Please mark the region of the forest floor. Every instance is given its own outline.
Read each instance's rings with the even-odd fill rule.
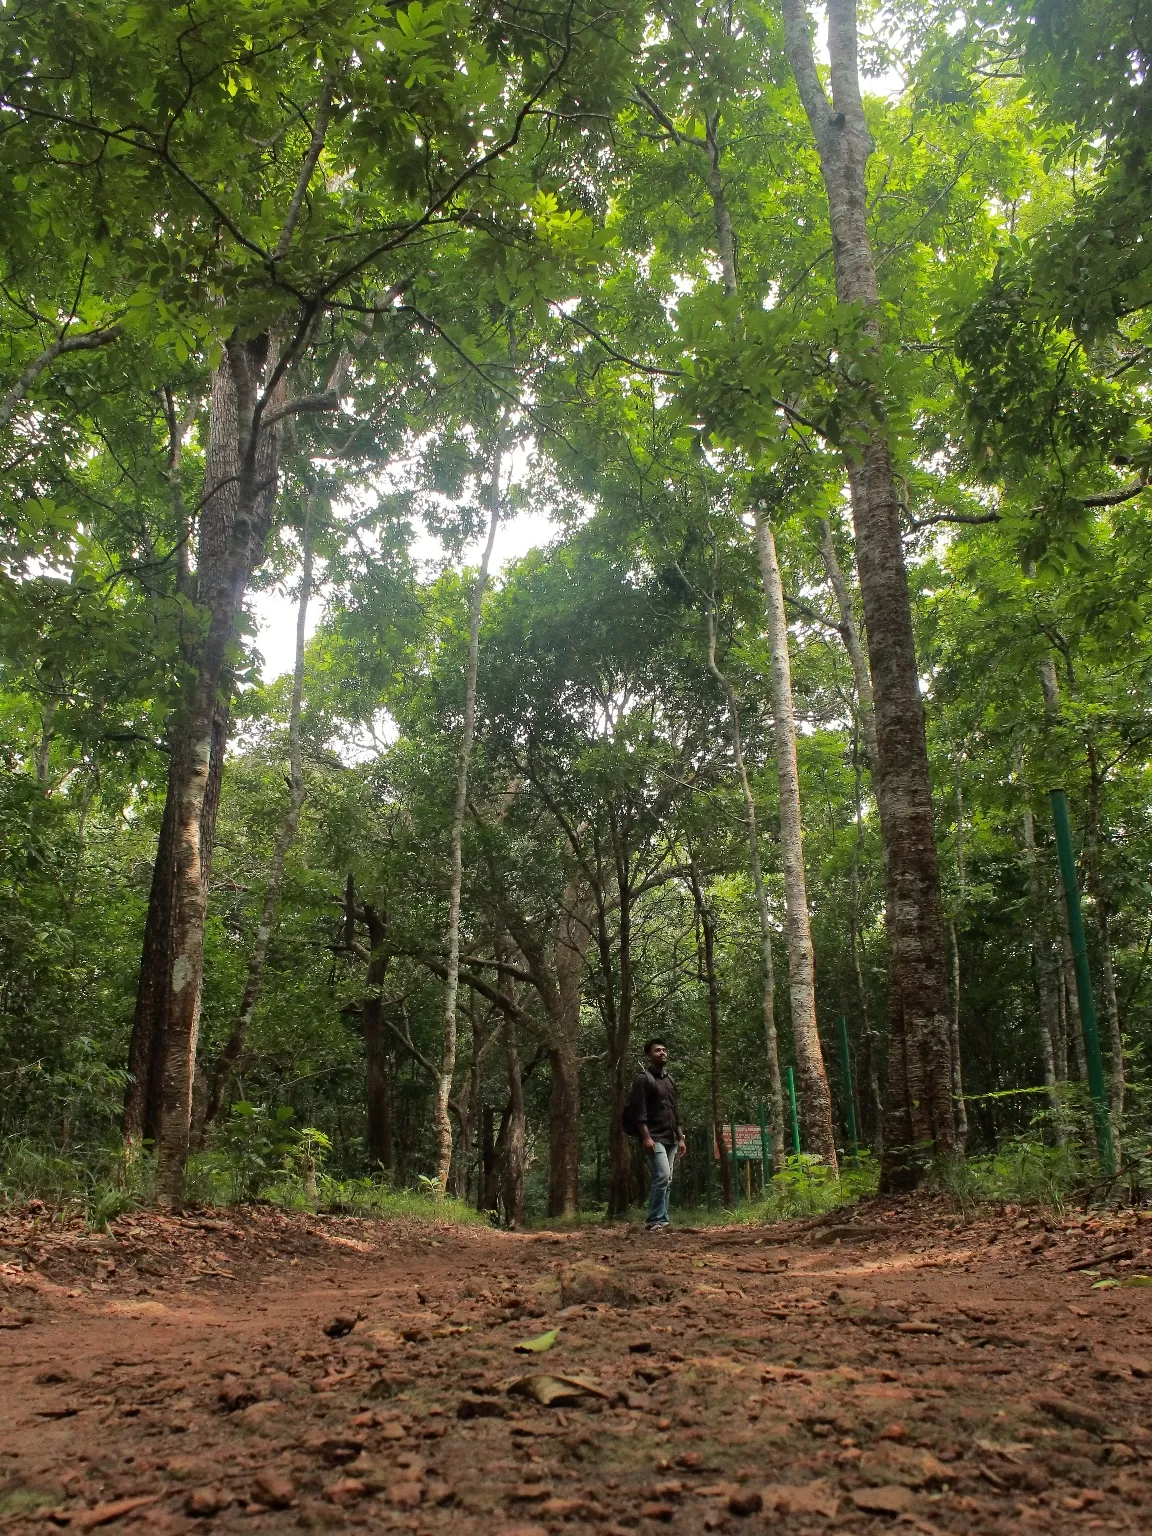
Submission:
[[[288,1214],[264,1206],[181,1218],[134,1213],[98,1236],[36,1212],[0,1215],[0,1530],[149,1532],[385,1529],[501,1536],[909,1529],[921,1532],[1150,1531],[1152,1517],[1152,1289],[1123,1283],[1152,1270],[1152,1213],[1054,1219],[999,1209],[961,1221],[940,1202],[871,1200],[847,1213],[778,1226],[690,1229],[652,1238],[631,1227],[511,1235],[484,1227]],[[558,1328],[547,1351],[516,1352],[516,1345]]]

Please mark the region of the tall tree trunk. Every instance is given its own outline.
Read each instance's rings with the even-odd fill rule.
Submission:
[[[499,420],[492,456],[489,493],[489,516],[487,538],[478,575],[471,594],[463,731],[457,771],[456,791],[450,837],[450,908],[447,938],[447,968],[441,1060],[434,1102],[434,1122],[437,1150],[436,1175],[442,1199],[447,1189],[453,1150],[452,1128],[448,1105],[455,1069],[457,1038],[456,1008],[459,979],[460,921],[462,878],[462,834],[467,802],[469,769],[475,729],[477,664],[482,605],[501,508],[501,481],[506,413]]]
[[[955,1109],[956,1138],[960,1151],[965,1148],[968,1135],[968,1119],[963,1090],[962,1066],[960,1045],[961,967],[960,953],[956,921],[953,917],[948,924],[952,958],[952,1010],[950,1024],[950,1043],[952,1090]],[[958,886],[957,913],[962,910],[966,893],[966,876],[964,860],[964,808],[962,784],[958,774],[956,786],[956,851]]]
[[[778,1034],[775,1019],[775,982],[770,915],[760,856],[754,801],[744,761],[736,694],[716,663],[715,612],[710,604],[707,613],[709,632],[709,668],[725,690],[735,762],[743,796],[749,843],[749,861],[755,889],[761,934],[761,995],[768,1077],[768,1103],[774,1167],[778,1172],[785,1164],[783,1089],[779,1061]],[[725,296],[734,298],[738,292],[734,229],[724,187],[721,167],[723,150],[719,135],[719,111],[706,120],[705,144],[693,141],[706,154],[707,181],[712,202],[714,227]]]
[[[128,1076],[122,1121],[122,1133],[128,1157],[134,1156],[144,1140],[155,1140],[160,1118],[160,1076],[163,1053],[171,953],[173,891],[175,872],[175,817],[183,766],[177,763],[174,743],[169,758],[165,801],[154,860],[143,937],[134,1016],[128,1054]]]
[[[43,789],[47,790],[50,783],[51,753],[52,744],[55,738],[54,720],[58,707],[58,699],[49,698],[44,704],[41,714],[41,736],[33,755],[34,774],[37,784]]]
[[[482,1111],[481,1165],[477,1191],[477,1210],[481,1212],[495,1208],[496,1190],[498,1186],[494,1185],[490,1193],[489,1185],[494,1173],[496,1161],[496,1154],[494,1130],[494,1112],[492,1106],[484,1105]],[[487,1204],[490,1199],[494,1204]]]
[[[825,518],[819,522],[821,553],[840,615],[839,631],[851,664],[857,699],[857,712],[870,770],[878,760],[874,703],[871,678],[856,622],[851,595],[836,551],[830,524]]]
[[[370,1169],[381,1168],[390,1174],[393,1166],[393,1139],[391,1093],[391,1046],[387,1039],[383,1013],[383,989],[392,954],[387,943],[387,924],[383,915],[365,903],[363,914],[369,937],[369,956],[361,1014],[365,1051],[367,1156]]]
[[[739,705],[733,685],[718,664],[716,654],[716,628],[714,606],[709,602],[707,609],[709,669],[724,691],[728,710],[729,730],[735,766],[744,804],[749,856],[761,936],[761,998],[768,1078],[768,1106],[774,1171],[782,1171],[786,1162],[783,1092],[774,1009],[775,978],[770,913],[760,854],[756,809],[743,750]]]
[[[1054,972],[1054,982],[1057,1006],[1057,1032],[1053,1042],[1057,1082],[1064,1083],[1069,1081],[1068,1037],[1068,1024],[1062,966],[1058,965]]]
[[[184,767],[177,759],[175,739],[170,743],[165,800],[151,879],[128,1060],[128,1078],[121,1129],[127,1155],[132,1158],[145,1139],[154,1140],[159,1127],[161,1073],[165,1038],[175,873],[175,817]],[[190,600],[193,595],[189,561],[190,521],[184,503],[181,470],[184,441],[202,401],[190,401],[186,417],[179,418],[171,391],[164,391],[169,432],[167,471],[176,542],[175,585],[177,597]],[[226,736],[226,722],[222,722],[221,741],[213,744],[216,770],[211,779],[204,820],[214,826],[223,752]],[[214,835],[201,853],[206,865],[210,859]],[[192,660],[188,645],[182,647],[185,664]]]
[[[1125,1091],[1125,1072],[1123,1038],[1111,948],[1110,903],[1102,868],[1103,831],[1101,805],[1103,779],[1094,740],[1089,735],[1086,746],[1090,775],[1088,833],[1086,840],[1088,890],[1093,900],[1099,942],[1106,1016],[1108,1021],[1111,1057],[1110,1088],[1110,1108],[1113,1133],[1118,1142],[1122,1138]]]
[[[854,839],[850,875],[851,913],[851,953],[862,1026],[863,1060],[860,1069],[867,1083],[871,1141],[877,1156],[882,1158],[884,1125],[883,1104],[879,1084],[875,1033],[872,1026],[871,1013],[862,967],[863,938],[860,917],[860,851],[863,835],[862,775],[859,748],[859,728],[853,733],[853,755],[856,835]],[[861,713],[858,708],[857,722]]]
[[[307,616],[313,578],[313,498],[308,498],[303,535],[301,591],[298,602],[293,682],[289,718],[289,802],[271,859],[260,918],[257,927],[237,1019],[213,1071],[207,1096],[201,1135],[218,1115],[226,1087],[239,1059],[261,994],[267,951],[277,912],[286,859],[295,839],[307,791],[303,770],[300,725],[302,705]]]
[[[900,498],[879,399],[862,446],[846,463],[852,499],[858,571],[865,618],[876,717],[877,755],[872,771],[885,849],[886,914],[889,930],[889,1094],[882,1185],[887,1191],[916,1184],[927,1163],[926,1153],[955,1154],[943,914],[925,729],[899,516]],[[817,147],[828,201],[838,300],[862,307],[866,335],[880,338],[878,286],[867,224],[866,165],[872,150],[860,93],[855,0],[829,0],[827,11],[832,101],[826,95],[816,68],[807,0],[783,0],[786,49]]]
[[[807,1147],[833,1172],[838,1171],[832,1106],[816,1019],[814,961],[807,901],[795,728],[791,688],[788,628],[774,537],[766,515],[756,509],[756,536],[765,596],[770,657],[770,688],[780,800],[780,834],[784,878],[792,1028],[800,1083],[802,1119]]]
[[[483,1055],[488,1041],[485,1031],[485,1021],[477,1010],[475,993],[469,993],[469,1014],[471,1029],[471,1054],[469,1063],[468,1086],[464,1120],[469,1129],[467,1139],[470,1150],[478,1140],[483,1145],[484,1132],[481,1123],[483,1109],[481,1104]],[[462,1152],[457,1171],[457,1194],[469,1204],[472,1199],[472,1179],[476,1170],[472,1159],[465,1160]],[[482,1176],[477,1173],[477,1191],[482,1188]]]
[[[737,703],[733,689],[718,668],[715,655],[715,620],[711,605],[708,610],[710,669],[725,691],[729,709],[730,732],[744,801],[749,840],[750,858],[761,930],[762,1009],[768,1072],[768,1096],[774,1167],[781,1170],[785,1161],[783,1093],[774,1007],[775,982],[770,917],[759,852],[754,802],[744,764]],[[738,292],[735,235],[721,170],[723,147],[719,135],[720,111],[705,119],[705,142],[693,138],[692,142],[705,153],[707,182],[712,203],[714,227],[725,296],[734,298]],[[830,1137],[831,1133],[831,1108],[825,1080],[824,1093]],[[836,1166],[834,1140],[826,1141],[832,1152],[832,1166]],[[823,1134],[817,1136],[817,1147],[826,1144]],[[786,906],[791,913],[786,876]],[[820,1102],[816,1095],[815,1112],[819,1118]],[[791,958],[792,932],[789,925],[788,938]],[[791,698],[789,693],[788,710],[791,718]],[[793,996],[793,1014],[797,1004]],[[761,522],[757,513],[757,530]]]
[[[188,1151],[201,992],[208,875],[204,831],[213,770],[213,748],[220,712],[227,707],[225,666],[253,567],[262,550],[278,481],[281,427],[260,427],[259,380],[273,350],[266,335],[244,343],[232,337],[213,381],[210,439],[205,470],[206,498],[202,513],[196,600],[208,616],[207,633],[197,656],[196,675],[176,732],[182,769],[173,826],[174,864],[171,931],[171,965],[167,991],[156,1192],[161,1203],[179,1206]]]
[[[625,1216],[630,1208],[632,1187],[632,1162],[630,1142],[622,1127],[622,1109],[630,1085],[627,1079],[631,1034],[631,899],[626,883],[620,894],[619,937],[620,984],[615,1013],[615,1027],[610,1045],[610,1064],[613,1098],[611,1124],[611,1177],[608,1216]]]
[[[577,1212],[580,1207],[579,1173],[580,1169],[580,1102],[579,1059],[576,1040],[572,1039],[549,1049],[551,1084],[549,1104],[549,1167],[548,1216],[565,1216]]]
[[[734,1208],[735,1193],[732,1176],[731,1159],[724,1155],[724,1124],[722,1108],[720,1061],[720,1024],[719,987],[715,964],[715,919],[706,901],[695,863],[694,858],[690,862],[690,883],[700,937],[698,948],[698,969],[702,971],[706,986],[709,1020],[710,1062],[710,1090],[712,1131],[718,1150],[723,1205],[728,1209]]]
[[[552,1082],[549,1106],[549,1173],[548,1216],[563,1217],[580,1211],[581,1102],[579,1044],[582,1001],[587,952],[591,937],[591,905],[586,883],[574,876],[566,886],[554,947],[555,1001],[556,1019],[553,1027],[551,1018],[549,1048]]]
[[[1060,935],[1063,988],[1065,997],[1066,1038],[1068,1046],[1070,1075],[1083,1084],[1087,1082],[1083,1042],[1083,1027],[1076,981],[1074,953],[1067,917],[1066,904],[1061,903]]]
[[[508,1124],[505,1161],[505,1210],[508,1227],[522,1228],[524,1220],[524,1188],[526,1141],[526,1119],[522,1080],[519,1059],[517,1022],[509,1015],[505,1013],[503,1026],[506,1050],[510,1114]]]
[[[1022,834],[1030,897],[1032,969],[1038,1004],[1042,1073],[1055,1139],[1061,1146],[1065,1139],[1063,1108],[1057,1086],[1058,1079],[1054,1037],[1058,1029],[1058,1009],[1049,944],[1043,930],[1043,888],[1036,843],[1034,818],[1030,804],[1026,800],[1022,815]]]
[[[1062,899],[1059,903],[1059,925],[1061,962],[1065,1003],[1064,1014],[1066,1022],[1065,1037],[1068,1048],[1070,1066],[1081,1083],[1087,1082],[1084,1054],[1083,1027],[1076,982],[1073,946],[1068,924],[1067,903]],[[1059,715],[1061,704],[1059,684],[1055,664],[1050,654],[1043,654],[1037,662],[1037,670],[1047,715],[1052,719]],[[1025,574],[1032,576],[1031,568],[1025,565]]]
[[[187,771],[178,731],[173,727],[164,806],[153,869],[142,943],[135,1009],[128,1053],[128,1077],[121,1130],[128,1155],[132,1157],[144,1141],[155,1141],[159,1134],[163,1067],[167,1037],[167,1022],[171,973],[176,871],[175,822]],[[221,703],[214,717],[210,767],[201,822],[201,872],[205,883],[209,879],[215,843],[215,832],[229,724],[228,708]]]

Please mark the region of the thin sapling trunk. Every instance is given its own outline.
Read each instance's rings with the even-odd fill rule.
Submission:
[[[780,573],[773,534],[766,516],[757,508],[756,519],[757,544],[764,587],[770,655],[770,688],[780,800],[780,835],[785,889],[791,1018],[800,1084],[801,1114],[808,1148],[834,1173],[838,1168],[831,1100],[816,1020],[814,958],[807,902],[795,726],[792,701],[788,631]]]
[[[450,835],[450,896],[442,1051],[434,1103],[434,1121],[437,1157],[436,1174],[441,1199],[447,1190],[453,1150],[453,1141],[449,1105],[456,1062],[462,872],[462,835],[467,803],[469,770],[475,730],[477,666],[482,604],[487,583],[490,561],[501,512],[501,482],[506,416],[502,416],[497,429],[491,464],[488,531],[480,569],[472,588],[465,686],[465,706],[462,739],[458,761],[455,798]]]
[[[707,608],[709,669],[724,691],[728,710],[729,728],[735,766],[744,804],[749,850],[749,866],[752,875],[761,936],[761,997],[768,1075],[768,1100],[773,1167],[777,1173],[784,1168],[786,1159],[783,1093],[774,1010],[774,966],[771,921],[759,846],[756,808],[743,750],[739,705],[733,685],[717,663],[715,612],[710,602]]]
[[[961,961],[956,921],[953,917],[949,922],[952,959],[952,1009],[950,1025],[952,1088],[956,1119],[956,1133],[959,1150],[965,1149],[968,1135],[967,1108],[964,1100],[959,1026],[961,1003]],[[964,807],[962,785],[958,775],[956,786],[956,851],[958,886],[957,907],[958,912],[962,909],[965,898],[966,875],[964,860]]]
[[[1063,1145],[1065,1138],[1063,1108],[1059,1092],[1055,1037],[1059,1028],[1059,1011],[1056,993],[1057,978],[1053,975],[1050,946],[1043,931],[1043,889],[1031,805],[1025,800],[1022,816],[1022,833],[1030,899],[1032,970],[1037,997],[1042,1073],[1056,1144]]]
[[[724,1154],[724,1129],[720,1077],[720,1027],[719,988],[715,965],[715,919],[705,899],[694,858],[690,863],[690,880],[700,937],[698,952],[698,967],[702,970],[706,985],[709,1017],[710,1064],[710,1092],[713,1136],[718,1153],[723,1206],[730,1210],[734,1208],[735,1193],[732,1176],[731,1159]]]

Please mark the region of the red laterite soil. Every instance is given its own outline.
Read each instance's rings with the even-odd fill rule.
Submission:
[[[943,1205],[873,1201],[849,1214],[770,1228],[713,1228],[649,1238],[633,1229],[600,1227],[558,1235],[238,1210],[219,1219],[133,1215],[99,1237],[52,1223],[47,1214],[0,1218],[0,1529],[180,1532],[377,1529],[482,1536],[569,1533],[915,1531],[919,1532],[1152,1531],[1152,1289],[1124,1282],[1152,1271],[1152,1223],[1137,1215],[1055,1221],[999,1211],[962,1224]],[[558,1327],[547,1351],[517,1353],[515,1346]]]

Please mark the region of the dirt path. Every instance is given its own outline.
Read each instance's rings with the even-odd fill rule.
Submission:
[[[960,1225],[932,1205],[871,1203],[836,1224],[681,1233],[657,1238],[613,1228],[561,1236],[295,1216],[254,1208],[218,1220],[133,1217],[101,1237],[53,1227],[45,1214],[0,1222],[0,1529],[176,1531],[388,1530],[541,1536],[546,1532],[877,1531],[893,1523],[922,1532],[1152,1530],[1152,1288],[1092,1285],[1152,1272],[1152,1220],[1042,1222],[1011,1214]],[[515,1344],[559,1327],[547,1353],[515,1353]]]

